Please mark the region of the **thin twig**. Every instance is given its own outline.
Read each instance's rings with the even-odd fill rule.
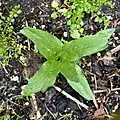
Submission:
[[[109,113],[106,107],[104,105],[104,109],[106,113],[105,117],[107,117],[113,119],[113,117],[109,115]]]
[[[45,114],[39,119],[37,120],[43,120],[45,116],[47,116],[48,113],[46,111]]]
[[[94,94],[106,92],[109,90],[106,89],[102,90],[94,90]],[[115,91],[120,91],[120,88],[114,88],[109,91],[113,91],[111,92]]]
[[[60,88],[55,86],[56,85],[52,86],[58,91],[60,92],[68,98],[75,102],[78,106],[79,105],[84,108],[88,110],[88,106],[85,104],[81,102],[75,98],[73,97],[69,94]]]
[[[18,104],[7,98],[7,101],[17,106],[22,107],[24,106]]]
[[[107,92],[107,90],[94,90],[94,92],[93,90],[94,94],[100,93]]]
[[[37,102],[35,97],[34,94],[31,98],[32,109],[33,109],[34,113],[33,113],[35,116],[34,112],[35,114],[36,112],[36,119],[38,119],[41,117],[40,113],[38,109]]]
[[[114,48],[111,50],[110,51],[111,54],[113,54],[119,51],[120,49],[120,45],[118,45],[118,46]]]
[[[119,91],[120,89],[120,88],[114,88],[110,91]]]
[[[46,104],[45,102],[45,107],[47,111],[51,114],[54,119],[56,119],[56,117],[49,109]]]
[[[98,109],[98,105],[94,95],[92,96],[93,98],[93,102],[96,108]]]
[[[31,40],[27,39],[28,45],[28,50],[30,50],[30,41]],[[26,27],[28,27],[28,24],[27,19],[25,23]]]
[[[110,61],[116,58],[114,57],[112,57],[112,55],[120,50],[120,45],[118,45],[118,46],[107,52],[105,56],[101,58],[98,59],[101,60],[110,60]]]

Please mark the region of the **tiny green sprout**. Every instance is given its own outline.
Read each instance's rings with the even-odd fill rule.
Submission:
[[[57,13],[55,11],[51,14],[51,18],[56,19],[57,17]]]
[[[71,34],[72,38],[79,38],[80,36],[80,34],[78,30],[76,29],[77,30],[73,30]]]
[[[85,56],[87,56],[97,52],[100,51],[104,50],[107,46],[108,40],[112,34],[115,30],[116,29],[109,29],[103,30],[93,35],[86,36],[78,39],[73,40],[69,42],[62,42],[56,37],[46,32],[38,29],[27,27],[20,32],[23,34],[31,40],[33,41],[36,46],[38,50],[47,60],[36,73],[33,77],[31,77],[27,84],[22,91],[23,96],[30,96],[35,93],[40,91],[44,92],[51,86],[55,83],[56,77],[60,72],[65,78],[66,76],[67,81],[71,86],[76,91],[87,100],[94,100],[94,96],[84,75],[82,71],[76,61]]]
[[[53,8],[57,8],[59,6],[58,2],[54,1],[52,1],[51,5]]]
[[[110,23],[110,21],[103,12],[103,8],[105,7],[105,8],[107,7],[114,8],[115,4],[114,6],[115,1],[113,4],[112,0],[64,0],[64,4],[69,7],[66,7],[67,11],[63,14],[62,14],[59,9],[58,12],[65,16],[67,18],[68,18],[67,24],[69,28],[71,37],[77,39],[75,38],[79,38],[78,32],[80,34],[85,34],[84,32],[85,28],[84,25],[85,27],[85,22],[82,21],[86,21],[89,17],[86,17],[86,15],[90,16],[90,14],[93,21],[95,17],[95,22],[102,23],[102,21],[106,28]],[[78,28],[74,28],[75,29],[73,30],[73,25],[77,25],[81,26]],[[77,32],[74,32],[74,31],[75,30],[76,31],[77,29]]]

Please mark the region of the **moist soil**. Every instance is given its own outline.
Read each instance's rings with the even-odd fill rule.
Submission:
[[[60,73],[56,80],[55,86],[60,87],[61,91],[56,90],[56,87],[50,87],[45,93],[37,92],[34,96],[30,97],[22,97],[21,95],[22,87],[28,83],[26,76],[30,78],[35,74],[39,67],[45,60],[42,56],[40,58],[34,51],[34,45],[31,41],[28,46],[27,39],[23,36],[19,32],[23,27],[28,26],[34,27],[45,30],[51,33],[61,39],[62,38],[67,41],[71,40],[68,26],[66,25],[67,19],[63,16],[59,14],[55,20],[51,18],[51,13],[55,10],[51,6],[51,0],[1,0],[1,4],[2,11],[6,16],[11,8],[19,4],[21,7],[22,13],[16,20],[14,26],[14,30],[18,39],[18,43],[23,45],[28,48],[24,50],[22,54],[26,59],[25,61],[27,66],[26,68],[18,59],[12,58],[9,60],[9,64],[4,67],[0,65],[0,116],[9,116],[10,120],[80,120],[109,119],[116,116],[120,111],[120,51],[110,52],[115,48],[120,45],[120,4],[119,0],[115,1],[115,8],[113,9],[103,7],[103,11],[110,19],[110,24],[108,28],[116,28],[116,30],[112,37],[108,48],[100,53],[89,56],[81,60],[81,66],[93,92],[95,93],[95,97],[98,105],[98,111],[93,102],[86,100],[72,89],[66,81],[66,80]],[[95,23],[90,15],[86,15],[84,20],[85,24],[84,27],[86,34],[93,34],[100,30],[104,28],[103,23]],[[70,95],[81,102],[87,105],[90,108],[87,110],[77,104],[67,96]],[[64,7],[63,2],[64,1],[60,1],[60,4]],[[64,37],[64,32],[67,32],[67,36]],[[67,95],[63,95],[63,91],[67,93]],[[9,120],[8,118],[3,120]]]

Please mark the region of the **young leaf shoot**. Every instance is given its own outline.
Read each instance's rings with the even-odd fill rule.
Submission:
[[[82,71],[75,61],[85,56],[101,51],[107,47],[108,40],[115,30],[116,29],[111,29],[103,30],[93,35],[86,36],[78,39],[73,40],[69,42],[62,43],[59,39],[52,35],[47,32],[38,29],[27,27],[20,32],[23,34],[35,43],[39,51],[47,60],[32,78],[31,77],[27,85],[26,85],[21,93],[25,96],[30,96],[35,93],[40,91],[44,92],[47,88],[51,86],[55,83],[56,77],[60,72],[66,78],[68,82],[74,90],[75,90],[82,96],[86,99],[89,100],[93,100],[94,96],[84,75]]]

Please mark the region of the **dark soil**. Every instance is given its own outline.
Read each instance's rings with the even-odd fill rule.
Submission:
[[[27,84],[26,75],[29,77],[33,76],[36,71],[37,71],[39,67],[45,60],[44,58],[40,57],[33,52],[34,46],[31,42],[29,50],[27,45],[26,38],[22,36],[19,32],[23,27],[28,26],[39,28],[47,31],[52,33],[59,38],[63,38],[66,40],[70,40],[69,29],[66,24],[67,19],[60,15],[57,19],[53,20],[50,16],[53,9],[50,4],[52,0],[1,0],[1,7],[4,14],[7,15],[9,9],[19,4],[23,12],[16,20],[14,27],[17,36],[21,36],[19,40],[18,38],[18,42],[23,44],[23,45],[27,46],[27,49],[23,51],[23,55],[27,58],[26,60],[27,68],[17,59],[11,59],[8,65],[5,67],[0,66],[0,102],[1,106],[0,111],[0,116],[6,115],[10,115],[11,120],[28,120],[82,120],[101,119],[108,118],[113,115],[117,113],[115,112],[120,112],[120,89],[116,89],[120,87],[120,51],[115,52],[114,54],[110,53],[110,49],[111,50],[119,45],[120,45],[120,2],[116,0],[116,4],[114,9],[107,8],[103,8],[104,13],[108,16],[112,16],[110,27],[116,28],[115,34],[111,37],[111,41],[109,44],[109,48],[104,51],[100,53],[89,56],[81,60],[82,65],[81,66],[86,76],[91,87],[95,94],[96,99],[99,106],[99,110],[96,109],[92,101],[88,101],[83,98],[70,87],[63,76],[59,75],[56,81],[55,85],[61,88],[61,89],[77,99],[81,102],[89,106],[88,110],[79,106],[73,101],[62,94],[62,90],[60,93],[53,87],[50,88],[44,93],[39,92],[32,97],[22,97],[21,94],[22,86]],[[95,33],[104,27],[104,24],[94,23],[91,17],[85,19],[85,29],[87,34]],[[64,37],[63,35],[64,31],[68,33],[68,37]],[[102,89],[104,91],[98,91]]]

